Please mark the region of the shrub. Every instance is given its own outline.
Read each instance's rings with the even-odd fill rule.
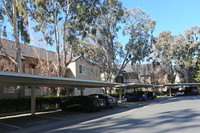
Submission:
[[[160,91],[157,91],[155,92],[157,96],[161,96],[165,95],[165,93]]]
[[[0,114],[7,113],[19,112],[24,111],[30,111],[31,109],[31,97],[19,97],[21,98],[4,99],[0,99]],[[36,99],[36,110],[38,111],[42,111],[52,109],[50,110],[55,109],[59,107],[58,105],[61,101],[70,98],[68,97],[64,97],[48,96],[37,96]]]

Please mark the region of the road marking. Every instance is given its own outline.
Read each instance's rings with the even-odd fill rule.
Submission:
[[[1,123],[0,124],[1,125],[2,125],[10,127],[20,129],[24,129],[21,127],[12,125]]]

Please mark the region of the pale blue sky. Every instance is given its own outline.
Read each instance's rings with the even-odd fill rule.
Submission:
[[[136,8],[140,8],[145,11],[149,14],[151,18],[157,21],[156,28],[154,34],[156,36],[162,31],[167,30],[171,31],[172,35],[176,35],[180,33],[183,34],[185,29],[189,28],[195,25],[199,26],[200,24],[200,0],[122,0],[120,1],[124,4],[122,5],[126,7],[129,9]]]
[[[157,36],[160,32],[168,30],[171,31],[172,35],[178,35],[179,33],[184,34],[184,30],[188,29],[193,26],[195,25],[200,26],[200,0],[120,0],[123,4],[123,6],[129,9],[135,8],[139,8],[146,12],[151,16],[149,17],[157,21],[154,33],[154,36]],[[125,37],[121,35],[119,35],[118,40],[121,44],[125,45],[128,41],[128,37]]]
[[[162,31],[168,30],[172,32],[172,35],[176,35],[180,33],[183,34],[185,29],[189,28],[195,25],[200,26],[200,0],[119,0],[124,4],[122,5],[126,7],[129,9],[136,8],[140,8],[145,11],[149,14],[151,18],[157,21],[156,27],[154,32],[154,36],[156,36]],[[128,42],[128,38],[121,35],[118,39],[122,44],[126,44]]]

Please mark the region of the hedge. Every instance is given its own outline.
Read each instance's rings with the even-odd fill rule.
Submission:
[[[7,113],[19,112],[26,111],[30,111],[31,109],[31,98],[29,97],[19,97],[21,98],[4,99],[0,99],[0,114]],[[41,97],[36,97],[36,110],[39,111],[50,110],[59,108],[59,106],[58,106],[61,101],[70,98],[68,97],[64,97],[48,96],[39,96]]]

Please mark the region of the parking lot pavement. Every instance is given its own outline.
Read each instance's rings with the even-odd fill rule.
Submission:
[[[131,107],[135,107],[140,103],[134,102],[121,102],[123,103],[118,103],[118,107],[121,108],[127,108]]]
[[[161,101],[165,99],[166,98],[159,98],[159,99],[143,101],[141,102],[127,102],[119,103],[118,106],[110,109],[103,109],[102,111],[89,113],[73,112],[63,112],[59,110],[55,111],[48,112],[44,112],[36,113],[38,115],[34,116],[31,116],[29,112],[29,114],[24,114],[16,116],[0,117],[0,132],[4,133],[14,131],[23,131],[26,129],[35,127],[46,126],[47,126],[48,128],[49,124],[60,123],[66,123],[70,125],[71,124],[77,123],[82,121],[86,121],[92,119],[100,118],[106,116],[123,112],[136,108],[139,108],[149,104],[153,104]]]

